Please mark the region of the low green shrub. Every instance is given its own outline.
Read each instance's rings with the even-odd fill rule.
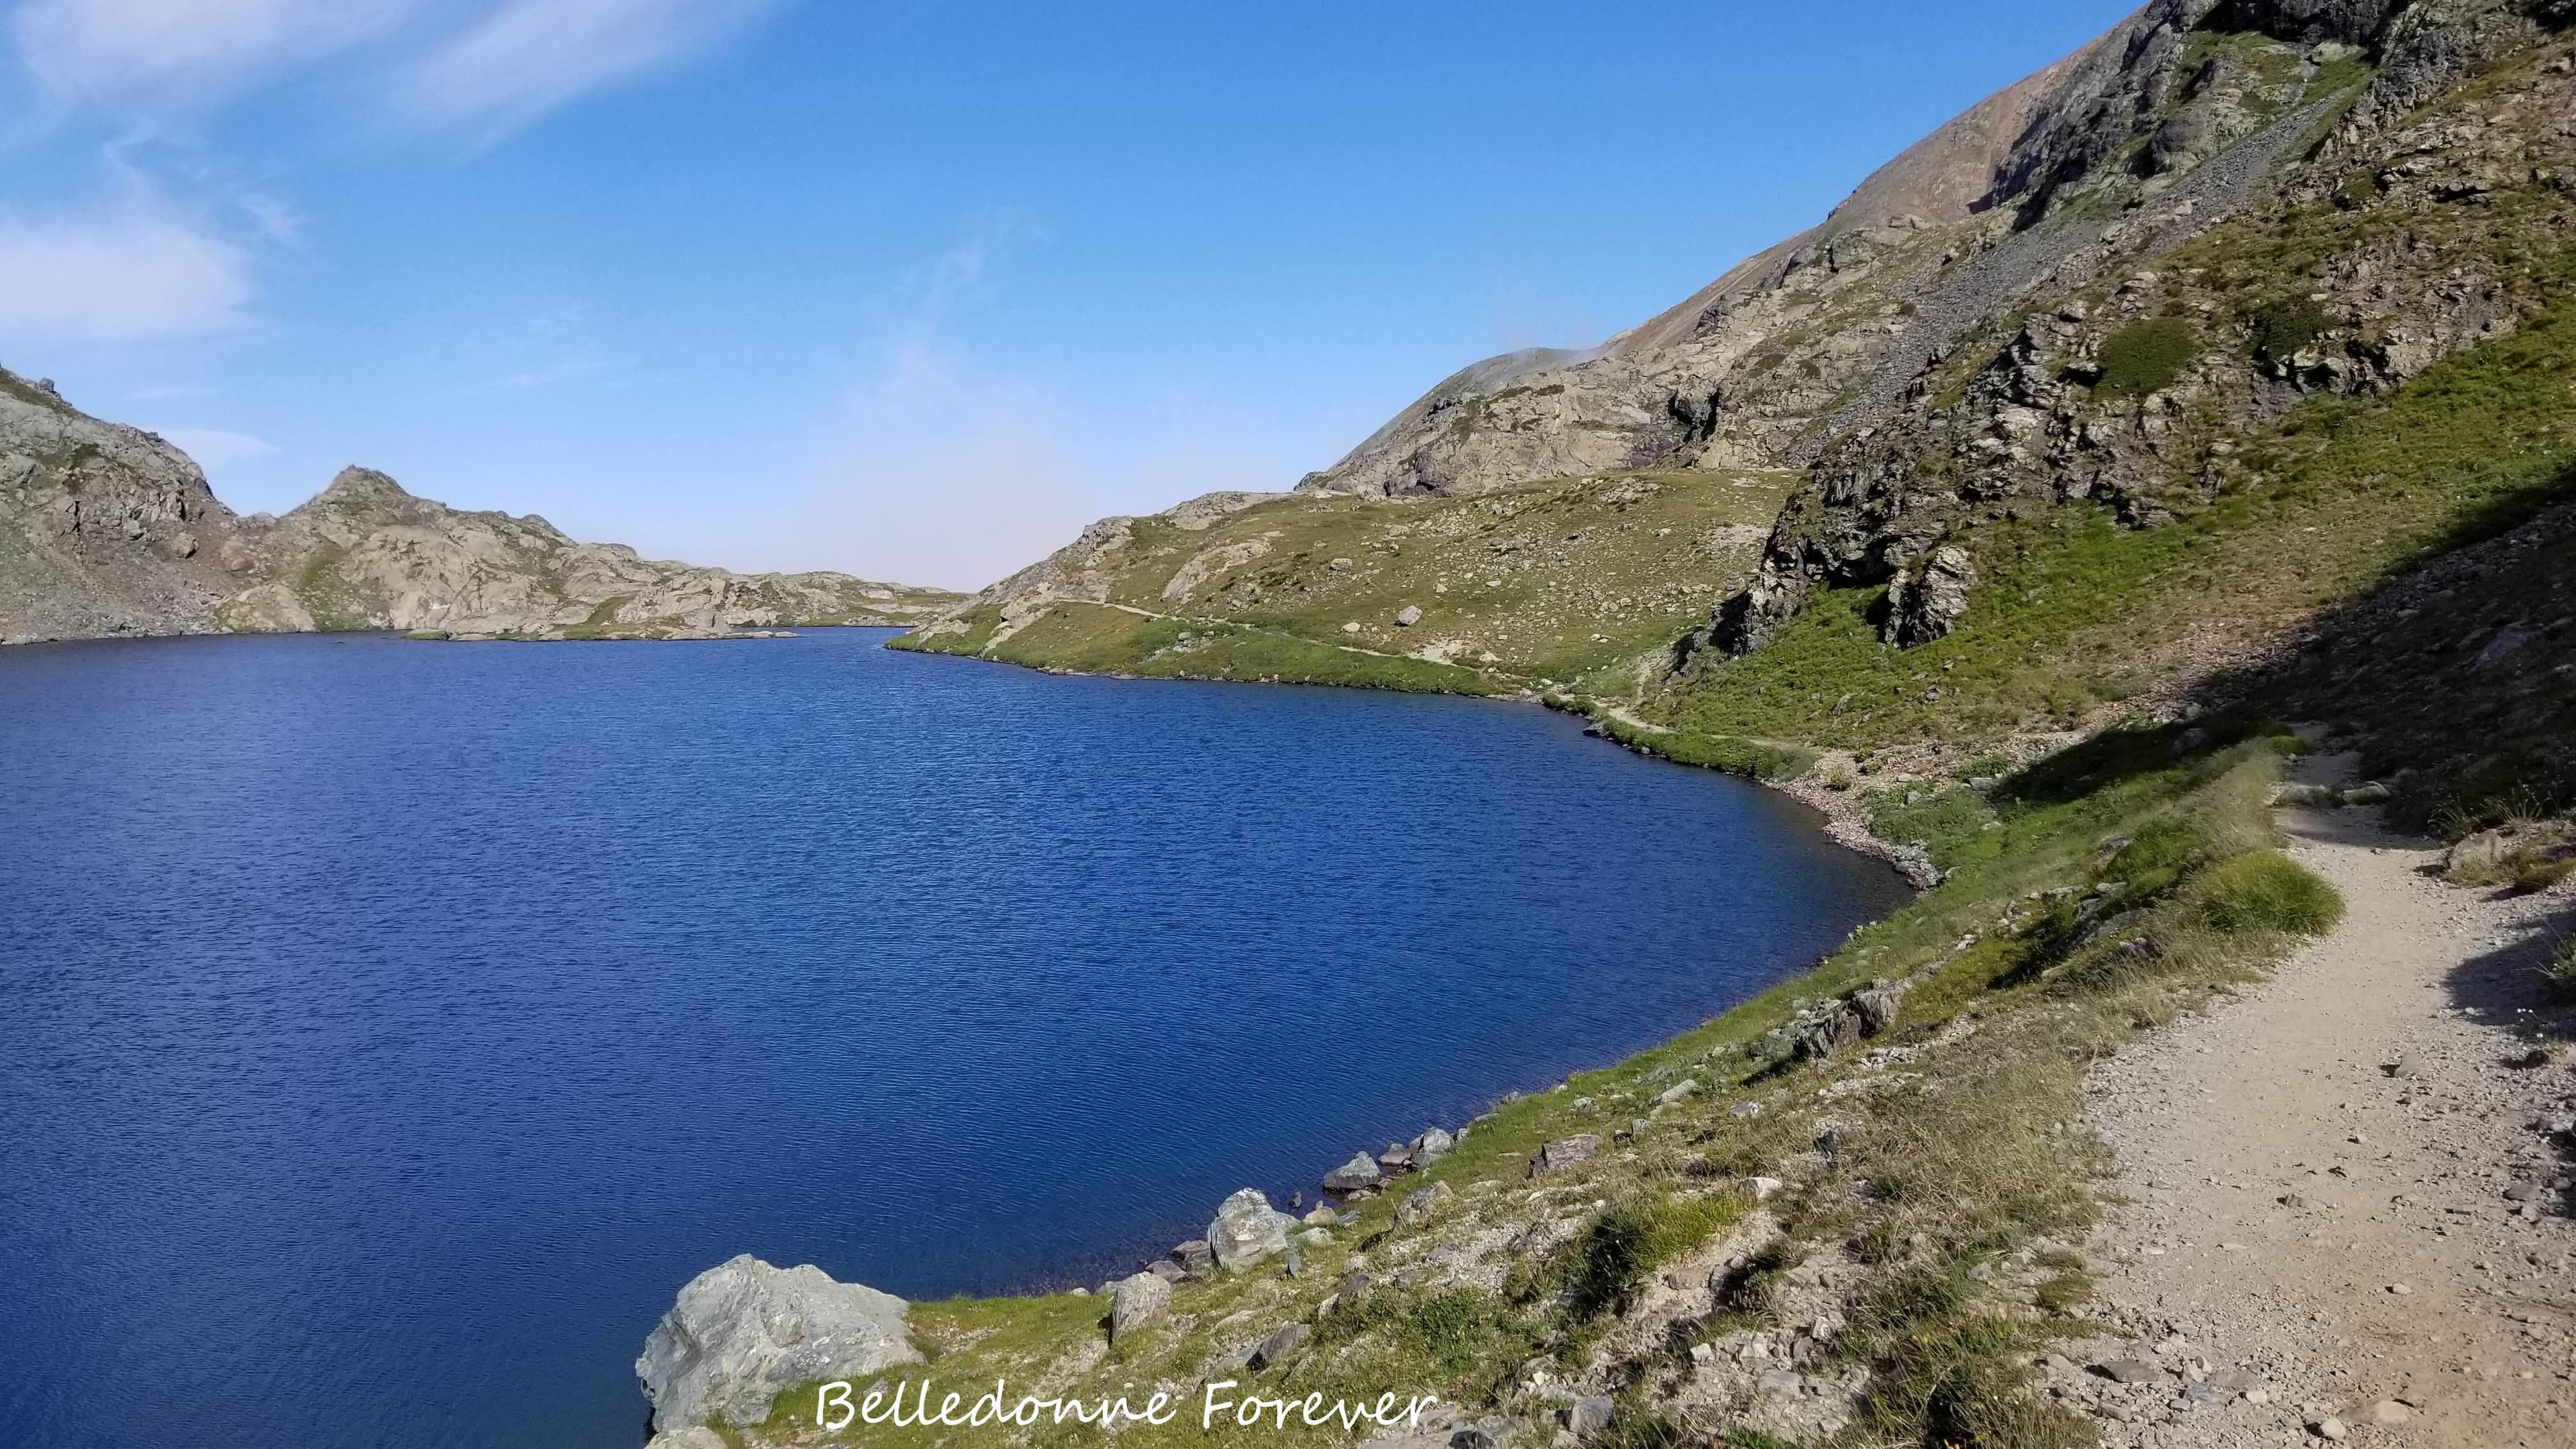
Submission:
[[[2095,1291],[2093,1282],[2089,1275],[2079,1272],[2060,1274],[2040,1282],[2033,1291],[2036,1305],[2052,1312],[2065,1313],[2091,1300]]]
[[[2180,378],[2198,351],[2198,340],[2189,321],[2169,316],[2136,322],[2120,330],[2105,341],[2100,352],[2101,381],[2097,384],[2097,395],[2106,398],[2145,397],[2164,390]]]
[[[1930,793],[1892,789],[1871,797],[1869,823],[1872,833],[1889,842],[1922,846],[1945,873],[1959,865],[1987,832],[1987,826],[1999,818],[1983,793],[1961,785]]]
[[[2064,1405],[2032,1398],[2023,1390],[2031,1374],[1991,1358],[1975,1358],[1962,1363],[1935,1389],[1925,1417],[1930,1431],[1926,1442],[1950,1449],[2096,1449],[2101,1439],[2090,1418]]]
[[[1699,1437],[1674,1420],[1632,1397],[1623,1397],[1616,1402],[1610,1424],[1594,1433],[1586,1442],[1590,1449],[1689,1449],[1700,1442]]]
[[[2576,1001],[2576,933],[2571,933],[2559,942],[2542,974],[2553,996],[2562,1001]]]
[[[2291,934],[2318,935],[2332,929],[2342,919],[2345,904],[2333,887],[2277,850],[2258,850],[2234,857],[2208,870],[2202,878],[2204,912],[2210,924],[2223,932],[2238,933],[2267,930]]]
[[[2196,821],[2177,815],[2159,815],[2142,822],[2106,867],[2106,876],[2124,882],[2130,899],[2143,900],[2158,895],[2205,861],[2214,845],[2208,831]]]
[[[1568,1267],[1568,1291],[1576,1313],[1585,1318],[1624,1311],[1632,1302],[1650,1270],[1647,1243],[1649,1227],[1644,1216],[1631,1205],[1623,1203],[1609,1207],[1574,1245]]]
[[[2333,319],[2319,303],[2302,296],[2272,303],[2257,310],[2250,320],[2255,352],[2258,358],[2269,361],[2285,361],[2311,344],[2333,324]]]
[[[1657,1200],[1642,1196],[1613,1203],[1569,1249],[1563,1268],[1564,1281],[1576,1313],[1584,1319],[1626,1310],[1650,1273],[1663,1264],[1689,1252],[1743,1218],[1744,1204],[1730,1193]]]
[[[1318,1322],[1319,1342],[1336,1346],[1372,1336],[1396,1361],[1420,1365],[1450,1375],[1467,1375],[1520,1361],[1537,1348],[1539,1336],[1524,1314],[1500,1297],[1474,1286],[1462,1286],[1424,1297],[1391,1291],[1378,1291],[1344,1299],[1332,1314]]]

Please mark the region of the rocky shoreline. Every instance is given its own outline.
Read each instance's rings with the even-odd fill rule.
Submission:
[[[752,1430],[770,1418],[775,1397],[788,1387],[866,1379],[925,1360],[909,1333],[906,1301],[865,1286],[838,1282],[812,1264],[782,1269],[746,1254],[706,1271],[683,1288],[651,1335],[635,1365],[656,1433],[647,1449],[723,1449],[721,1429]],[[1241,1274],[1276,1259],[1292,1279],[1308,1272],[1299,1249],[1325,1248],[1359,1205],[1400,1190],[1404,1181],[1448,1155],[1485,1117],[1450,1132],[1436,1127],[1374,1153],[1365,1150],[1318,1178],[1321,1192],[1310,1208],[1299,1193],[1290,1201],[1303,1215],[1278,1210],[1260,1188],[1242,1188],[1223,1200],[1203,1233],[1140,1265],[1135,1273],[1068,1293],[1104,1305],[1097,1327],[1109,1345],[1156,1326],[1186,1330],[1195,1320],[1173,1312],[1174,1286]],[[1548,1142],[1529,1158],[1526,1175],[1535,1180],[1591,1160],[1605,1145],[1599,1134],[1578,1134]],[[1307,1324],[1291,1319],[1260,1334],[1243,1359],[1254,1372],[1283,1361],[1307,1339]],[[1395,1211],[1399,1222],[1418,1224],[1456,1194],[1445,1182],[1404,1192]],[[1657,1105],[1676,1104],[1699,1090],[1695,1081],[1668,1090]]]

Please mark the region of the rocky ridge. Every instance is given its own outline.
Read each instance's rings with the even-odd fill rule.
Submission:
[[[1693,646],[1738,656],[1765,645],[1817,588],[1881,584],[1938,541],[2014,510],[2090,500],[2113,508],[2130,527],[2154,527],[2206,505],[2250,471],[2233,459],[2244,439],[2303,397],[2388,394],[2441,359],[2510,331],[2544,299],[2533,275],[2565,230],[2564,176],[2576,155],[2576,86],[2563,66],[2527,63],[2474,113],[2455,107],[2417,108],[2472,69],[2539,39],[2538,23],[2493,0],[2436,0],[2415,6],[2281,7],[2256,34],[2326,35],[2303,59],[2320,74],[2357,56],[2342,35],[2378,43],[2378,65],[2352,93],[2292,106],[2238,141],[2263,111],[2262,66],[2278,54],[2221,52],[2193,67],[2178,24],[2194,7],[2152,6],[2130,26],[2159,22],[2124,49],[2118,68],[2100,53],[2083,70],[2094,105],[2058,111],[2040,126],[2021,188],[2064,209],[2127,212],[2101,226],[2038,220],[2021,237],[2060,236],[2044,290],[2023,293],[2030,310],[2000,347],[1964,373],[1932,351],[1898,404],[1841,418],[1774,532],[1757,579],[1718,608]],[[2278,273],[2243,262],[2243,244],[2193,247],[2252,199],[2305,221],[2325,244],[2323,288],[2293,297],[2265,291]],[[2135,166],[2103,169],[2110,147],[2139,146]],[[2145,102],[2158,93],[2183,97],[2160,114]]]
[[[0,642],[166,634],[374,629],[510,639],[715,638],[741,631],[832,624],[914,625],[956,603],[956,595],[823,573],[751,576],[643,558],[629,547],[574,541],[541,518],[456,510],[409,494],[382,473],[352,467],[315,498],[281,518],[238,516],[216,498],[196,464],[160,437],[82,414],[46,384],[0,370]]]
[[[1821,590],[1926,587],[1919,557],[1992,520],[2069,506],[2108,509],[2129,529],[2157,529],[2260,475],[2247,444],[2308,398],[2384,398],[2444,359],[2508,333],[2550,294],[2538,281],[2564,228],[2571,92],[2566,67],[2544,64],[2557,10],[2516,0],[2429,0],[2416,4],[2155,0],[2084,51],[1983,103],[1870,178],[1821,226],[1744,262],[1685,302],[1596,350],[1514,353],[1460,371],[1290,497],[1224,494],[1174,512],[1198,522],[1252,508],[1266,521],[1359,500],[1446,504],[1608,479],[1795,470],[1801,475],[1747,579],[1694,570],[1712,589],[1697,627],[1649,642],[1610,627],[1623,594],[1571,599],[1566,634],[1584,610],[1620,658],[1525,672],[1488,643],[1449,649],[1441,600],[1408,596],[1431,626],[1399,636],[1362,614],[1350,641],[1261,602],[1246,610],[1299,636],[1451,665],[1499,653],[1498,685],[1635,699],[1703,687],[1711,671],[1768,643]],[[987,591],[918,638],[939,648],[1055,667],[1131,670],[1149,647],[1103,648],[1099,628],[1016,637],[1064,603],[1095,603],[1195,619],[1240,608],[1221,588],[1286,569],[1259,541],[1228,537],[1160,602],[1140,594],[1160,520],[1106,520],[1058,555]],[[1970,613],[1982,579],[1955,575],[1932,609],[1878,627],[1910,648],[1938,639]],[[2464,81],[2485,73],[2503,103],[2471,112],[2460,99]],[[2277,279],[2307,269],[2324,281],[2292,296]]]

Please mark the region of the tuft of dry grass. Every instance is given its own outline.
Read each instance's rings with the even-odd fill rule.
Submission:
[[[2552,888],[2576,874],[2576,821],[2565,818],[2542,820],[2524,816],[2466,837],[2452,848],[2445,860],[2445,878],[2457,884],[2510,890],[2522,894],[2535,894]]]

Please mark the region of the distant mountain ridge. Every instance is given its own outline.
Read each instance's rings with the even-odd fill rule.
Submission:
[[[955,604],[957,595],[829,573],[747,575],[644,558],[625,545],[580,543],[538,517],[462,511],[411,495],[382,472],[348,468],[321,493],[282,518],[237,516],[214,495],[197,465],[162,437],[81,413],[46,383],[0,369],[0,643],[138,635],[376,629],[518,639],[716,638],[739,630],[838,624],[909,625]]]

